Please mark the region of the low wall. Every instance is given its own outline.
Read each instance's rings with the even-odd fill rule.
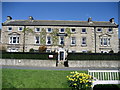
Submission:
[[[8,65],[21,66],[30,66],[43,67],[56,67],[56,60],[32,60],[28,59],[30,60],[24,59],[25,60],[21,59],[16,59],[18,60],[12,59],[2,59],[2,65]]]
[[[101,68],[105,67],[106,68],[111,68],[111,67],[115,68],[119,68],[120,66],[120,61],[116,60],[109,60],[111,61],[107,60],[106,61],[104,60],[89,60],[91,61],[87,60],[79,60],[71,61],[72,60],[68,61],[69,68],[70,67],[82,67],[80,68],[85,67],[90,67]],[[44,67],[56,67],[56,60],[35,60],[21,59],[16,59],[18,60],[12,59],[1,59],[0,62],[1,65],[7,65],[22,66],[29,66]]]
[[[116,60],[109,60],[111,61],[107,60],[89,60],[91,61],[87,60],[77,60],[73,61],[68,61],[69,65],[69,67],[90,67],[101,68],[99,67],[105,68],[103,67],[107,68],[111,68],[110,67],[116,68],[120,67],[120,61]]]

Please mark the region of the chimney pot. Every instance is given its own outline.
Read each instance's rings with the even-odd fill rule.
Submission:
[[[12,20],[12,17],[11,16],[7,16],[7,20]]]
[[[29,16],[29,20],[33,20],[35,19],[31,16]]]
[[[112,23],[114,23],[114,18],[111,18],[109,21]]]
[[[90,16],[88,19],[88,22],[92,22],[92,18]]]

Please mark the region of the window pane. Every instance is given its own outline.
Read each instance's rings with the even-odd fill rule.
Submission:
[[[22,27],[19,27],[19,30],[22,30]]]
[[[16,43],[16,37],[13,37],[13,43]]]
[[[48,28],[48,32],[51,32],[53,30],[50,28]]]
[[[63,29],[62,27],[61,32],[64,32],[64,28]]]
[[[104,38],[104,45],[107,45],[107,38]]]
[[[12,28],[13,27],[8,27],[8,31],[9,29],[11,32]]]
[[[39,44],[39,36],[36,36],[36,44]]]
[[[40,31],[40,28],[36,28],[35,31],[38,32]]]
[[[82,29],[82,33],[83,31],[85,34],[86,30],[87,29]]]
[[[75,32],[75,29],[71,29],[72,32]]]
[[[82,40],[82,44],[86,44],[86,37],[83,37]]]
[[[19,37],[17,37],[17,43],[19,43]]]
[[[10,37],[10,39],[9,43],[12,43],[12,37]]]
[[[97,29],[98,33],[99,32],[103,31],[101,29]]]
[[[76,44],[76,38],[74,37],[72,37],[72,43],[70,44]]]
[[[47,37],[47,44],[51,44],[51,37]]]
[[[64,37],[60,37],[60,44],[64,44]]]

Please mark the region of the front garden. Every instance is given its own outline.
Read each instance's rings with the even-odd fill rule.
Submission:
[[[88,84],[83,84],[83,86],[85,85],[85,87],[91,85],[90,83],[89,85],[89,81],[86,80],[86,78],[91,79],[90,76],[87,76],[87,71],[80,71],[76,72],[70,71],[64,71],[48,70],[32,70],[16,69],[2,69],[2,86],[3,90],[5,89],[6,90],[5,88],[15,88],[13,89],[18,88],[67,88],[71,89],[70,82],[73,81],[74,81],[71,85],[75,86],[75,87],[77,86],[79,82],[77,82],[76,81],[75,74],[76,76],[77,74],[76,78],[77,77],[85,76],[81,82],[80,80],[80,84],[81,84],[83,80],[83,82],[87,82]],[[115,90],[119,90],[120,89],[120,85],[96,85],[93,90],[104,89],[106,90],[108,88],[110,89],[111,88]],[[73,76],[75,78],[70,78]],[[75,81],[77,83],[75,85]],[[89,90],[91,89],[86,89]],[[82,88],[81,90],[83,90]],[[79,72],[81,73],[78,73]]]

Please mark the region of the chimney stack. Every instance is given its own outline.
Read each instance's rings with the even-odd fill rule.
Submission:
[[[35,19],[31,16],[29,16],[29,20],[33,20]]]
[[[114,18],[112,18],[109,20],[111,23],[115,23],[114,20]]]
[[[7,20],[12,20],[12,17],[11,16],[7,16]]]
[[[88,19],[88,22],[92,22],[92,18],[90,16]]]

